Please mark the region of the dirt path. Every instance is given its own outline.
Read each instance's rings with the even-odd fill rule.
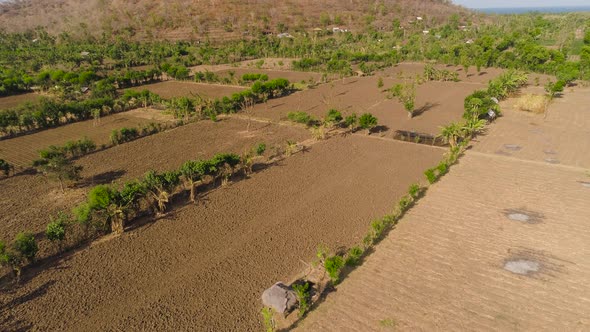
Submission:
[[[545,137],[557,139],[554,128],[565,128],[581,140],[571,140],[567,136],[557,144],[561,165],[540,159],[546,146],[535,131],[526,130],[532,116],[506,112],[507,116],[492,127],[489,133],[441,181],[430,188],[425,198],[403,218],[400,224],[376,249],[326,300],[301,323],[298,329],[308,331],[377,331],[396,330],[419,331],[459,331],[463,330],[494,331],[590,331],[590,230],[588,226],[590,194],[590,179],[580,166],[587,167],[590,135],[584,131],[590,113],[582,107],[560,104],[583,99],[583,95],[575,94],[555,103],[546,123],[540,123],[535,127],[554,135]],[[521,144],[521,149],[512,148],[510,155],[496,153],[496,149],[510,143]]]

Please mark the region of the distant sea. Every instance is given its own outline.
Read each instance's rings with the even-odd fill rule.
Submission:
[[[590,12],[590,6],[574,6],[570,7],[530,7],[508,8],[479,8],[474,10],[489,14],[520,14],[532,12],[551,13],[557,13],[580,12]]]

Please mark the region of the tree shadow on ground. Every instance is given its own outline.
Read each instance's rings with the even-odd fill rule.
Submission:
[[[384,125],[378,125],[370,130],[370,134],[376,134],[385,132],[389,130],[389,127],[388,127]]]
[[[90,186],[105,184],[109,184],[116,180],[120,178],[127,173],[125,170],[117,170],[113,171],[109,171],[98,174],[84,179],[76,184],[76,188],[82,188]]]
[[[40,286],[36,289],[25,294],[15,298],[0,306],[0,311],[7,309],[13,309],[19,306],[37,298],[42,296],[47,293],[48,289],[56,282],[52,280],[46,282]],[[11,291],[15,292],[16,290]]]
[[[425,104],[425,105],[418,109],[414,110],[413,115],[413,117],[418,117],[427,112],[440,105],[439,103],[431,103],[429,102]]]

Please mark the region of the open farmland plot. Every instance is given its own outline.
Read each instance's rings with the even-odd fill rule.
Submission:
[[[78,122],[58,127],[40,131],[36,133],[30,134],[8,139],[0,140],[0,157],[17,166],[24,167],[30,166],[32,161],[38,158],[38,151],[46,148],[51,145],[62,145],[70,140],[78,140],[86,136],[95,142],[98,147],[109,142],[110,133],[115,129],[120,129],[124,127],[135,128],[153,122],[160,123],[173,120],[171,116],[163,115],[161,111],[150,109],[138,109],[127,112],[118,113],[103,117],[97,122],[90,120]]]
[[[23,93],[25,94],[20,94],[12,96],[0,97],[0,110],[11,109],[9,108],[14,108],[26,102],[34,102],[39,99],[41,95],[34,93]]]
[[[460,119],[464,111],[464,99],[475,90],[484,88],[486,85],[462,82],[427,82],[417,87],[416,96],[416,108],[421,113],[410,119],[403,107],[396,99],[388,99],[386,89],[402,81],[395,78],[384,78],[384,88],[378,88],[378,76],[362,77],[348,78],[321,85],[313,89],[298,92],[286,97],[274,100],[270,100],[265,104],[258,104],[253,112],[256,116],[268,118],[275,120],[285,120],[289,112],[300,111],[306,112],[317,118],[323,118],[329,109],[337,109],[345,116],[354,113],[358,115],[368,112],[376,116],[379,120],[379,125],[384,126],[391,131],[400,130],[417,131],[432,134],[438,134],[441,126]]]
[[[156,83],[138,86],[139,87],[128,88],[137,91],[147,90],[158,95],[163,98],[168,99],[175,97],[183,97],[181,96],[189,97],[198,95],[203,97],[218,98],[231,95],[244,89],[243,87],[217,84],[208,84],[185,81],[165,81]]]
[[[590,168],[590,147],[587,143],[590,136],[590,109],[584,106],[590,104],[590,88],[566,88],[564,95],[553,100],[549,107],[546,115],[523,112],[515,109],[518,97],[508,99],[503,104],[503,117],[489,129],[489,134],[482,138],[473,150],[554,164],[566,164],[579,167]],[[543,88],[531,87],[524,90],[523,93],[544,94]]]
[[[41,330],[233,330],[259,330],[259,296],[264,289],[278,280],[287,280],[306,268],[300,260],[311,261],[318,245],[323,243],[334,249],[349,246],[360,241],[372,219],[384,215],[407,189],[410,184],[422,179],[422,170],[439,162],[444,149],[351,135],[345,138],[336,138],[313,145],[308,152],[298,154],[243,181],[236,182],[208,193],[195,205],[187,205],[152,224],[99,243],[60,263],[58,268],[47,269],[11,294],[3,294],[3,302],[13,301],[33,292],[42,294],[20,304],[9,307],[1,315],[9,322],[19,320],[18,324],[30,324]],[[178,150],[187,157],[196,154]]]
[[[178,168],[185,161],[198,158],[211,158],[215,153],[226,152],[240,153],[258,143],[265,142],[269,149],[274,145],[285,145],[286,140],[300,141],[309,138],[309,133],[303,129],[259,123],[253,123],[249,133],[245,132],[246,122],[235,119],[229,119],[214,123],[209,121],[193,123],[120,145],[82,157],[75,162],[84,167],[82,174],[84,187],[76,189],[68,189],[63,195],[57,183],[49,182],[41,175],[21,175],[0,179],[0,189],[4,196],[0,203],[0,239],[9,240],[20,231],[27,230],[35,232],[42,232],[49,221],[49,214],[54,215],[60,210],[68,210],[83,199],[88,190],[94,185],[114,181],[123,181],[140,177],[148,170],[170,170]]]

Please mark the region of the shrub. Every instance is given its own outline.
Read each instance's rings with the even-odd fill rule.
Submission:
[[[381,77],[378,78],[377,86],[378,88],[382,88],[384,85],[383,78]]]
[[[16,235],[14,243],[14,249],[23,257],[30,261],[33,262],[38,251],[38,246],[33,233],[23,232]]]
[[[325,117],[324,122],[327,124],[331,125],[335,125],[339,123],[343,120],[342,114],[338,111],[335,109],[330,109]]]
[[[439,178],[447,173],[448,173],[449,167],[448,163],[445,161],[441,161],[437,167],[438,173],[438,178]]]
[[[47,226],[46,231],[46,235],[47,239],[53,242],[61,243],[65,238],[66,232],[66,226],[69,219],[67,215],[62,212],[59,212],[57,218],[51,220],[51,221]]]
[[[357,246],[353,246],[355,247],[350,248],[348,252],[346,257],[345,264],[348,266],[355,266],[359,263],[362,256],[364,252],[363,249]]]
[[[0,171],[3,172],[5,176],[9,176],[10,172],[10,171],[14,169],[14,167],[3,159],[0,159]]]
[[[409,196],[413,198],[413,199],[417,199],[420,196],[422,189],[419,184],[413,184],[409,187],[408,192]]]
[[[261,311],[261,313],[263,317],[263,321],[266,332],[275,332],[276,330],[276,324],[273,317],[273,312],[272,308],[266,307],[264,307]]]
[[[255,148],[256,155],[261,156],[266,150],[266,144],[264,143],[259,143]]]
[[[358,124],[358,118],[356,114],[354,113],[345,118],[344,123],[344,125],[350,129],[350,130],[354,131],[355,128]]]
[[[340,274],[341,270],[344,265],[344,260],[341,256],[335,255],[327,258],[326,259],[324,263],[324,266],[331,280],[335,285],[339,283],[340,279]]]
[[[376,117],[369,113],[364,113],[359,119],[359,125],[362,129],[366,129],[370,132],[373,128],[377,126],[378,120]]]
[[[291,121],[309,126],[313,123],[313,119],[310,115],[305,112],[299,112],[301,111],[297,112],[289,112],[287,116],[290,121]]]
[[[427,179],[430,184],[434,184],[436,182],[437,178],[435,173],[435,169],[433,168],[429,169],[427,169],[424,173]]]
[[[296,295],[299,303],[298,308],[299,306],[299,316],[301,317],[305,315],[305,314],[309,309],[309,303],[311,295],[310,292],[309,288],[309,284],[310,283],[306,282],[302,284],[293,284],[292,287],[295,292]]]

